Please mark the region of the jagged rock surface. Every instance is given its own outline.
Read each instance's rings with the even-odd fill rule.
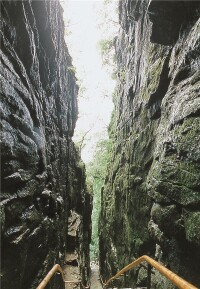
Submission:
[[[100,231],[100,260],[101,274],[107,278],[139,256],[147,254],[157,259],[181,276],[200,287],[200,277],[199,273],[200,263],[200,133],[200,64],[199,60],[200,34],[199,3],[190,1],[133,1],[127,0],[119,2],[120,33],[115,42],[118,70],[118,83],[115,100],[115,108],[110,126],[110,133],[113,140],[113,148],[102,198],[102,205]],[[138,267],[135,271],[131,271],[123,284],[145,286],[145,267]],[[175,288],[156,272],[152,280],[155,288]]]
[[[53,265],[64,260],[64,255],[68,247],[68,217],[71,209],[75,211],[81,216],[81,233],[80,242],[82,247],[80,261],[83,268],[89,266],[89,254],[91,201],[85,186],[85,169],[71,139],[77,117],[77,93],[78,89],[72,67],[71,59],[64,41],[64,26],[62,18],[62,10],[59,1],[1,1],[2,26],[1,37],[1,108],[2,124],[1,148],[2,156],[1,160],[2,186],[1,215],[2,223],[2,288],[15,288],[19,289],[36,288],[39,282]]]

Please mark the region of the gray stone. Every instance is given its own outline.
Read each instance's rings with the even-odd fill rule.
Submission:
[[[118,72],[118,82],[115,94],[115,106],[109,130],[113,147],[102,197],[102,205],[100,231],[100,270],[105,279],[143,254],[155,257],[169,268],[198,287],[200,286],[200,275],[196,267],[200,268],[199,223],[200,193],[200,109],[199,39],[200,19],[200,4],[196,1],[136,1],[128,0],[119,2],[119,16],[121,28],[115,44]],[[154,287],[166,289],[172,287],[157,274],[154,280]],[[123,285],[136,284],[138,276],[138,268],[131,272]],[[162,253],[158,255],[155,247],[159,245]],[[115,248],[115,255],[112,254],[112,243]]]
[[[19,289],[36,288],[40,282],[55,263],[64,264],[64,253],[68,250],[67,233],[68,229],[67,222],[70,210],[74,209],[82,217],[81,232],[80,240],[81,246],[76,244],[79,255],[83,280],[86,281],[89,273],[89,252],[91,201],[85,185],[85,166],[80,167],[80,157],[76,150],[72,141],[72,137],[77,117],[77,97],[78,89],[74,72],[68,69],[73,64],[64,40],[64,26],[62,14],[63,12],[59,1],[34,1],[1,1],[1,10],[2,31],[1,44],[1,129],[1,170],[2,200],[1,204],[2,228],[2,287]],[[54,280],[51,288],[57,288]]]

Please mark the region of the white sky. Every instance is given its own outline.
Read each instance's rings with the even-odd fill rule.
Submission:
[[[78,99],[79,109],[79,118],[77,122],[74,139],[75,141],[80,139],[80,134],[89,130],[91,131],[87,134],[87,141],[86,145],[82,151],[82,158],[85,163],[87,163],[92,160],[92,156],[94,151],[96,142],[100,139],[107,135],[107,127],[109,123],[113,107],[112,98],[112,94],[114,90],[115,83],[108,74],[105,68],[103,68],[100,53],[97,47],[97,44],[100,39],[104,39],[116,32],[116,26],[114,29],[111,24],[107,27],[101,23],[106,20],[103,17],[105,10],[105,6],[102,5],[104,1],[68,0],[62,0],[62,5],[64,9],[64,18],[65,22],[70,21],[67,26],[71,33],[66,36],[66,40],[69,52],[73,59],[73,64],[76,69],[76,77],[81,80],[81,85],[85,88],[82,93],[81,91]],[[117,17],[113,8],[109,13],[109,17]],[[97,28],[101,25],[101,29]]]

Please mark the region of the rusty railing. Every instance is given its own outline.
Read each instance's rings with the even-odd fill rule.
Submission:
[[[103,288],[107,288],[108,284],[110,283],[121,275],[133,268],[142,262],[145,261],[148,263],[148,269],[147,288],[150,289],[151,283],[151,266],[152,266],[169,280],[177,286],[178,288],[183,289],[198,289],[198,288],[184,280],[184,279],[180,277],[176,274],[171,271],[156,261],[148,256],[144,255],[128,265],[121,270],[115,275],[111,278],[105,283]]]

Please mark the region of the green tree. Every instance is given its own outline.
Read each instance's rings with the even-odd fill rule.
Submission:
[[[102,59],[102,64],[105,65],[109,65],[109,66],[113,65],[114,54],[114,50],[113,39],[101,39],[98,43],[98,47],[100,51]]]
[[[92,224],[92,239],[90,247],[91,260],[93,260],[98,259],[99,249],[98,227],[100,210],[101,210],[101,191],[104,184],[106,174],[107,170],[107,161],[111,146],[110,141],[106,139],[99,141],[96,147],[96,150],[93,159],[93,161],[88,164],[86,170],[87,168],[87,180],[89,184],[92,184],[93,190],[93,201]]]
[[[117,1],[113,0],[104,0],[102,7],[102,8],[99,12],[100,16],[101,14],[99,25],[98,24],[99,30],[100,30],[102,35],[102,39],[100,40],[99,41],[97,45],[100,51],[102,59],[102,63],[105,67],[107,71],[112,77],[114,80],[116,76],[117,67],[116,62],[115,45],[115,41],[118,34],[119,25],[118,14],[118,5]]]

